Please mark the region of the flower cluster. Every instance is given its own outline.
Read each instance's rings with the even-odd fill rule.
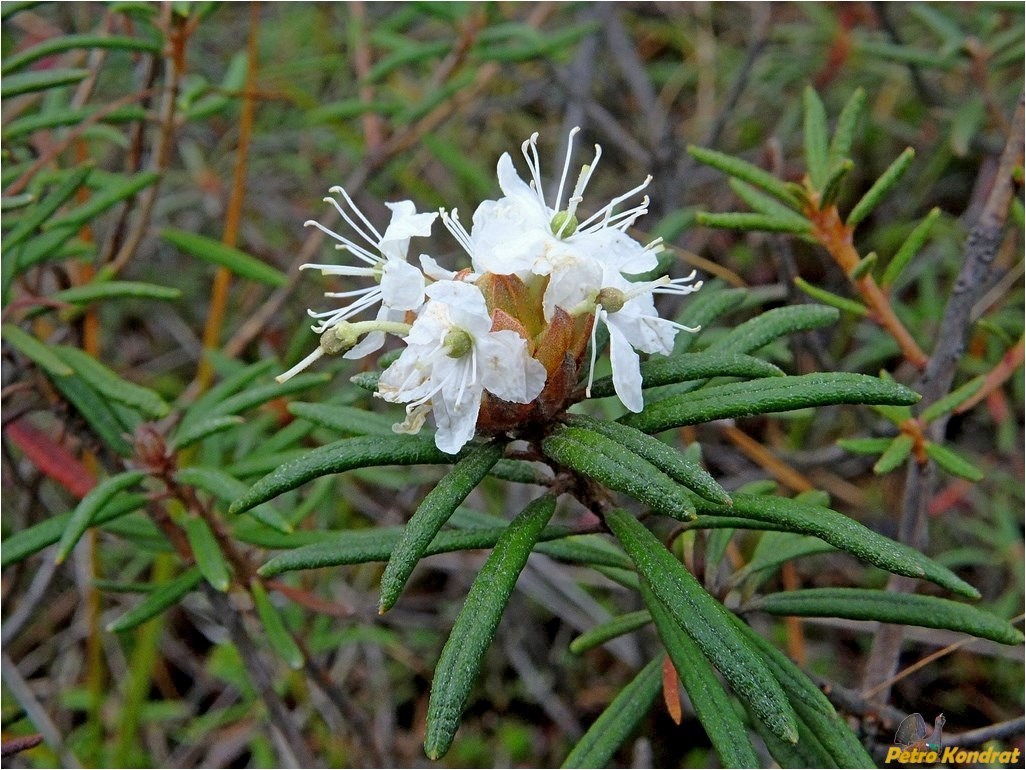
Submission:
[[[498,162],[498,182],[504,196],[479,204],[468,231],[456,212],[418,213],[410,200],[387,204],[393,215],[384,233],[379,232],[342,188],[331,188],[342,199],[328,198],[359,240],[343,236],[313,221],[305,223],[320,228],[361,263],[354,266],[306,264],[326,274],[373,278],[370,287],[325,295],[349,302],[336,310],[309,312],[321,337],[319,348],[277,379],[285,381],[327,353],[358,359],[381,349],[387,333],[402,338],[406,345],[397,359],[381,374],[376,395],[387,401],[406,404],[406,419],[393,429],[416,434],[430,412],[436,424],[435,444],[443,451],[454,454],[479,431],[496,433],[546,421],[569,405],[590,340],[591,354],[586,393],[590,393],[597,353],[596,332],[601,323],[607,327],[615,393],[629,410],[639,412],[643,406],[639,352],[670,354],[678,330],[697,331],[658,316],[653,295],[660,293],[690,294],[701,287],[693,272],[684,278],[634,282],[629,278],[655,269],[662,239],[642,245],[626,232],[647,210],[649,197],[625,206],[648,186],[651,177],[583,219],[578,209],[602,153],[597,144],[592,162],[583,166],[572,188],[568,183],[575,134],[573,129],[555,198],[547,203],[541,177],[536,133],[521,146],[531,176],[529,183],[521,179],[508,152]],[[426,253],[419,256],[420,268],[407,261],[411,238],[428,236],[438,217],[470,258],[471,268],[451,272]],[[377,307],[375,320],[350,320]]]

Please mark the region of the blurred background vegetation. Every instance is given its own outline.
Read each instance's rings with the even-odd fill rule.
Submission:
[[[859,252],[890,255],[931,208],[941,210],[926,244],[894,287],[898,314],[929,353],[970,231],[987,199],[1023,85],[1022,3],[228,3],[9,3],[2,10],[4,237],[24,223],[24,208],[86,164],[94,168],[75,198],[4,257],[4,318],[42,339],[82,348],[123,376],[182,406],[243,364],[269,359],[287,367],[316,344],[305,310],[324,307],[322,280],[297,266],[334,259],[307,220],[331,214],[321,199],[332,185],[343,185],[374,222],[385,222],[384,201],[412,198],[420,210],[457,207],[467,221],[478,200],[497,196],[494,162],[538,130],[546,167],[555,174],[571,126],[605,151],[588,200],[607,200],[652,174],[650,214],[639,224],[679,248],[675,276],[691,269],[752,290],[747,309],[802,301],[794,276],[848,297],[847,277],[813,244],[785,235],[747,234],[698,226],[695,213],[740,208],[724,176],[688,155],[688,144],[734,153],[793,182],[802,175],[802,90],[812,83],[834,117],[858,86],[868,94],[868,111],[851,151],[856,167],[840,205],[849,207],[907,145],[917,153],[904,181],[857,231]],[[139,584],[171,575],[167,543],[141,512],[93,533],[60,568],[46,555],[4,564],[4,738],[44,733],[45,744],[21,754],[10,766],[276,766],[288,760],[267,730],[265,706],[252,679],[228,619],[199,594],[131,633],[109,634],[103,627],[137,601]],[[295,756],[334,766],[426,766],[421,737],[432,667],[481,557],[461,552],[429,559],[396,609],[376,616],[378,564],[304,572],[277,607],[346,698],[342,704],[324,697],[304,673],[272,661],[273,683],[307,745]],[[648,630],[577,657],[567,650],[571,638],[627,606],[615,584],[535,554],[524,573],[446,766],[555,766],[653,648]],[[1004,368],[1009,376],[947,425],[948,443],[987,472],[978,485],[943,475],[930,493],[929,553],[981,589],[986,607],[1009,619],[1023,609],[1023,207],[1017,195],[986,293],[973,310],[974,330],[958,380]],[[837,438],[871,435],[888,424],[870,410],[832,409],[699,428],[706,463],[728,491],[770,478],[785,490],[824,489],[838,509],[882,533],[896,537],[904,474],[873,474],[873,459],[844,453]],[[75,405],[46,383],[25,354],[4,345],[3,538],[72,508],[98,475],[117,467]],[[949,729],[962,732],[1023,716],[1023,651],[974,640],[906,673],[892,688],[891,705],[902,712],[946,713]],[[323,479],[291,501],[305,507],[298,528],[311,532],[403,523],[436,477],[433,472],[376,470]],[[873,325],[847,315],[829,334],[804,334],[770,352],[787,370],[888,371],[906,383],[914,379],[889,338]],[[759,629],[839,688],[858,689],[875,627],[848,621],[769,625]],[[716,761],[700,726],[687,711],[678,727],[660,705],[617,759],[624,766],[707,766]],[[238,469],[252,447],[274,439],[292,420],[280,399],[251,412],[233,439],[205,459]],[[802,560],[780,578],[792,586],[883,585],[884,573],[826,554]],[[241,278],[182,247],[179,230],[235,245],[275,271]],[[99,275],[180,289],[179,296],[79,299],[59,292],[93,282]],[[961,635],[919,629],[908,636],[901,664],[909,666],[961,639]],[[319,368],[340,375],[302,397],[370,402],[347,382],[356,364],[337,361]],[[467,505],[504,517],[518,507],[506,487],[486,485]],[[728,551],[724,576],[705,575],[722,598],[753,545],[740,535]],[[427,251],[460,257],[441,237]],[[310,445],[334,438],[318,428]],[[135,41],[115,46],[93,37]]]

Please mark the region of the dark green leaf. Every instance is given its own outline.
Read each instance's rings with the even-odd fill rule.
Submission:
[[[81,349],[69,346],[53,346],[52,351],[89,385],[106,398],[134,409],[151,418],[159,418],[168,414],[169,407],[158,394],[153,391],[126,380]]]
[[[70,50],[100,48],[159,53],[161,49],[160,42],[122,36],[106,36],[87,34],[71,34],[55,36],[27,49],[22,50],[3,59],[0,70],[4,75],[22,68],[31,63],[50,56]]]
[[[796,277],[794,281],[795,285],[810,297],[824,304],[845,312],[849,312],[862,317],[868,316],[869,311],[867,307],[856,301],[833,293],[809,283],[800,277]]]
[[[717,151],[689,145],[687,150],[695,159],[722,171],[730,176],[738,178],[767,192],[790,206],[797,206],[797,201],[783,181],[779,180],[771,174],[746,161]]]
[[[92,164],[85,164],[70,171],[60,182],[55,189],[44,198],[4,236],[2,246],[4,254],[8,254],[13,247],[20,243],[41,226],[66,202],[71,198],[86,180],[94,168]]]
[[[9,98],[23,94],[73,84],[85,79],[90,73],[88,69],[66,68],[57,68],[53,69],[36,70],[10,75],[0,79],[0,98]]]
[[[90,197],[87,202],[58,217],[47,222],[44,227],[47,231],[73,227],[77,228],[93,220],[102,213],[122,201],[133,196],[141,190],[155,183],[159,178],[159,173],[151,171],[144,171],[129,177],[118,177],[116,182],[105,186],[102,191]]]
[[[838,446],[849,452],[857,454],[879,454],[886,450],[892,441],[889,437],[875,438],[841,439],[837,441]]]
[[[230,585],[230,570],[219,545],[211,529],[200,516],[189,516],[184,519],[183,525],[197,565],[202,575],[211,586],[218,590],[223,592],[227,591]]]
[[[134,298],[156,300],[175,300],[181,298],[181,291],[176,288],[146,283],[131,281],[106,281],[82,285],[54,293],[50,298],[56,301],[72,304],[87,304],[100,300],[115,298]]]
[[[822,192],[830,166],[828,154],[828,130],[826,112],[822,102],[813,87],[806,85],[803,94],[804,116],[804,147],[807,172],[813,188]]]
[[[986,375],[980,375],[964,384],[947,395],[926,407],[919,416],[924,423],[929,423],[943,415],[952,412],[975,395],[986,382]]]
[[[138,419],[134,422],[126,419],[115,409],[115,405],[107,401],[104,396],[93,388],[80,377],[74,375],[54,379],[54,383],[63,396],[72,404],[104,443],[114,451],[124,457],[131,456],[133,449],[124,436],[133,431]]]
[[[927,442],[925,446],[926,454],[947,472],[973,482],[980,482],[985,476],[981,470],[953,450],[935,442]]]
[[[853,208],[847,217],[846,224],[850,227],[854,227],[864,219],[894,187],[910,166],[915,156],[915,152],[910,146],[894,161],[874,183]]]
[[[409,521],[385,568],[381,578],[381,594],[379,610],[382,614],[392,607],[399,597],[415,567],[440,529],[466,497],[483,479],[501,456],[504,448],[500,443],[494,442],[473,447],[427,495]]]
[[[246,493],[247,488],[245,484],[219,468],[203,466],[189,466],[176,471],[175,478],[179,483],[195,487],[229,503]],[[256,505],[245,512],[252,518],[281,533],[288,534],[292,532],[292,526],[271,505]]]
[[[74,374],[73,370],[52,351],[52,349],[32,335],[24,331],[19,327],[11,323],[2,324],[2,338],[36,364],[51,375],[57,377],[67,377]]]
[[[271,600],[260,580],[254,578],[250,583],[250,591],[253,598],[256,610],[264,629],[269,643],[276,653],[293,669],[299,670],[303,665],[305,658]]]
[[[192,567],[177,578],[158,587],[150,593],[136,606],[107,625],[106,630],[110,632],[121,632],[130,630],[163,612],[176,604],[202,581],[202,575],[197,567]]]
[[[829,167],[834,168],[850,156],[855,134],[859,120],[864,111],[866,100],[866,91],[861,87],[857,87],[842,110],[838,118],[833,137],[829,150]]]
[[[745,639],[738,635],[728,610],[705,591],[698,582],[648,529],[627,512],[619,510],[605,512],[606,523],[634,561],[644,584],[649,587],[657,602],[696,643],[702,652],[727,680],[734,692],[783,740],[794,743],[798,738],[794,715],[778,683]]]
[[[739,198],[757,213],[778,220],[791,220],[798,230],[808,229],[809,225],[808,221],[791,207],[783,204],[773,197],[766,195],[750,185],[736,178],[730,178],[729,183],[731,188]]]
[[[565,426],[557,429],[542,441],[542,450],[547,457],[572,470],[618,491],[626,493],[660,513],[677,519],[686,520],[694,517],[694,505],[684,488],[650,462],[605,436],[583,428]]]
[[[86,530],[95,524],[96,518],[111,502],[116,495],[137,484],[147,476],[144,471],[127,471],[103,480],[83,497],[73,512],[58,543],[55,559],[58,564],[63,562]]]
[[[1023,634],[1003,619],[969,605],[937,597],[870,589],[848,588],[821,588],[777,593],[756,599],[750,604],[750,608],[777,615],[811,617],[834,617],[885,622],[959,631],[1005,644],[1016,645],[1023,643]]]
[[[733,229],[747,231],[770,232],[778,232],[802,234],[811,232],[812,226],[810,222],[801,217],[767,215],[760,213],[733,212],[719,213],[699,212],[696,216],[696,221],[703,226],[725,229]]]
[[[165,228],[160,233],[162,238],[190,255],[226,268],[238,276],[276,287],[284,286],[287,282],[287,278],[282,272],[262,261],[240,250],[213,239],[186,231],[173,228]]]
[[[520,574],[536,541],[555,510],[555,496],[545,496],[529,504],[514,520],[499,539],[493,551],[473,583],[436,666],[428,708],[424,750],[431,759],[438,759],[448,751],[459,725],[459,721],[487,650]]]
[[[561,768],[593,768],[606,767],[617,750],[626,740],[645,716],[661,689],[662,677],[662,657],[659,656],[648,664],[616,697],[589,728],[564,761]]]
[[[238,416],[219,416],[197,421],[189,425],[188,430],[176,429],[169,447],[174,451],[179,451],[209,436],[229,429],[243,423],[243,418]]]
[[[726,418],[735,418],[835,404],[913,404],[919,400],[919,395],[900,384],[861,374],[838,372],[773,378],[725,384],[671,397],[648,405],[642,413],[624,415],[619,421],[647,433],[655,433],[672,428]]]
[[[910,233],[888,264],[881,279],[881,288],[885,289],[894,284],[914,256],[919,252],[926,240],[932,227],[939,217],[941,212],[939,208],[934,208],[929,213]]]
[[[648,610],[641,610],[614,617],[590,629],[573,640],[568,647],[573,654],[581,654],[614,639],[639,629],[651,622],[652,618]]]
[[[914,437],[906,433],[900,433],[889,444],[873,467],[874,472],[879,475],[888,473],[899,467],[910,455],[915,443]]]
[[[760,359],[732,352],[707,351],[699,353],[687,353],[664,358],[651,359],[642,363],[640,368],[644,388],[652,387],[692,380],[724,376],[750,378],[775,377],[783,374],[779,368]],[[597,398],[614,395],[612,376],[597,380],[591,387],[591,396]]]
[[[294,402],[288,405],[289,412],[296,416],[347,435],[390,436],[395,435],[392,426],[395,420],[385,415],[372,412],[365,408],[357,408],[352,406],[298,402]],[[423,440],[430,440],[428,436]]]

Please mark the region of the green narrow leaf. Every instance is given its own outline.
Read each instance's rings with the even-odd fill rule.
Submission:
[[[789,531],[816,536],[837,548],[852,554],[864,561],[893,573],[928,580],[961,595],[974,599],[979,599],[979,592],[948,569],[930,559],[915,549],[892,540],[831,509],[774,496],[732,493],[733,506],[729,508],[711,505],[696,499],[701,512],[734,518],[748,518],[784,527]]]
[[[0,98],[9,98],[31,92],[46,90],[79,82],[87,77],[90,73],[88,69],[68,68],[36,70],[9,75],[0,79]]]
[[[970,605],[936,597],[871,589],[847,588],[819,588],[777,593],[756,599],[749,605],[751,609],[778,615],[808,617],[835,617],[862,620],[868,620],[958,631],[1010,645],[1022,644],[1024,635],[1005,620]]]
[[[649,404],[643,412],[625,415],[618,421],[647,433],[655,433],[672,428],[726,418],[734,418],[834,404],[914,404],[920,399],[919,395],[900,384],[862,374],[838,372],[771,378],[708,387],[696,392],[682,394]]]
[[[45,519],[34,525],[5,537],[0,552],[0,567],[4,568],[20,561],[59,541],[73,515],[72,511]],[[149,500],[145,494],[119,494],[94,517],[93,524],[99,526],[140,509]]]
[[[737,326],[709,348],[718,352],[751,353],[783,336],[803,331],[807,331],[831,325],[837,322],[840,316],[835,308],[818,305],[807,304],[783,307],[770,310]]]
[[[682,520],[694,518],[694,504],[683,487],[650,462],[610,438],[585,428],[568,426],[558,428],[542,441],[542,452],[557,463],[613,489],[627,494],[661,514]]]
[[[197,258],[225,267],[238,276],[276,287],[287,285],[288,279],[282,272],[262,261],[240,250],[210,238],[174,228],[164,228],[160,234],[162,238],[183,251]]]
[[[185,531],[198,567],[205,580],[218,591],[225,592],[230,588],[230,570],[219,545],[212,531],[205,521],[200,516],[188,516],[183,521]]]
[[[828,699],[798,666],[739,618],[733,616],[735,625],[746,637],[752,646],[762,654],[764,660],[779,681],[799,717],[817,737],[839,767],[854,768],[874,767],[874,763],[857,737],[849,727],[845,719],[839,716]]]
[[[940,444],[933,442],[927,442],[925,449],[927,456],[934,460],[938,465],[947,472],[973,482],[979,482],[986,476],[983,472],[970,462],[954,451]]]
[[[260,580],[253,578],[250,583],[250,590],[258,616],[264,628],[268,642],[274,651],[294,670],[302,668],[305,658],[272,602],[266,590]]]
[[[69,50],[99,48],[159,53],[161,49],[159,42],[123,36],[106,36],[87,34],[72,34],[52,37],[36,45],[8,56],[3,59],[0,71],[4,75],[22,68],[35,61]]]
[[[835,167],[851,156],[851,150],[858,123],[864,111],[866,100],[866,91],[861,87],[857,87],[839,115],[829,150],[829,167]]]
[[[358,408],[350,406],[314,403],[294,402],[288,405],[288,411],[295,416],[308,420],[313,423],[349,435],[390,436],[396,434],[392,429],[394,419],[385,415],[372,412],[365,408]]]
[[[151,592],[136,606],[107,625],[106,630],[114,633],[128,631],[158,615],[176,604],[203,581],[202,575],[197,567],[191,567],[172,581],[162,584]]]
[[[849,278],[853,281],[857,281],[862,278],[871,273],[875,267],[879,256],[874,252],[870,252],[855,265],[848,273]]]
[[[796,227],[808,227],[808,220],[792,208],[761,192],[752,186],[736,178],[731,178],[728,183],[731,188],[739,198],[757,213],[776,219],[792,220]]]
[[[893,440],[885,437],[877,438],[839,439],[836,443],[846,451],[858,454],[879,454],[886,450]]]
[[[189,466],[178,470],[174,476],[179,483],[197,488],[229,503],[246,493],[247,486],[222,469],[203,466]],[[262,503],[246,511],[250,517],[283,534],[290,534],[293,528],[274,507]]]
[[[625,511],[616,509],[605,513],[606,523],[635,563],[644,584],[648,586],[658,603],[695,642],[702,652],[727,680],[732,689],[779,738],[793,744],[798,738],[795,716],[782,690],[759,656],[737,632],[726,608],[706,592],[698,582],[646,527]]]
[[[85,164],[70,171],[60,182],[55,189],[44,198],[12,228],[10,232],[4,236],[2,247],[4,254],[8,254],[12,249],[40,227],[66,202],[70,199],[86,180],[94,168],[92,164]]]
[[[576,744],[561,766],[565,768],[593,768],[606,767],[614,754],[636,728],[648,711],[661,690],[662,682],[662,657],[659,656],[646,665],[629,684],[625,686]]]
[[[940,209],[935,207],[929,213],[910,233],[886,267],[881,280],[881,288],[886,289],[893,285],[907,265],[923,246],[933,226],[940,216]]]
[[[52,351],[79,375],[84,381],[107,399],[135,409],[151,418],[159,418],[167,415],[170,408],[156,392],[126,380],[81,349],[68,346],[53,346]]]
[[[155,183],[159,178],[159,173],[152,171],[144,171],[128,177],[117,177],[117,181],[103,187],[102,191],[91,196],[87,202],[56,218],[52,219],[45,224],[44,229],[53,230],[72,227],[77,228],[92,220],[121,201],[131,197],[143,189]]]
[[[144,471],[127,471],[103,480],[84,497],[75,508],[59,541],[54,560],[59,564],[63,562],[86,530],[95,523],[95,519],[101,513],[117,494],[137,484],[147,476]]]
[[[600,420],[583,415],[568,415],[567,424],[598,433],[615,442],[630,452],[647,461],[674,480],[711,502],[730,505],[730,497],[708,472],[699,465],[688,460],[685,455],[659,440],[637,430],[621,424]]]
[[[379,613],[383,614],[395,604],[415,567],[440,529],[466,497],[484,478],[502,455],[503,447],[499,441],[475,446],[459,460],[449,473],[429,492],[409,521],[385,568],[381,578]]]
[[[869,311],[864,305],[856,301],[836,294],[811,284],[800,277],[795,277],[794,284],[807,295],[815,300],[844,312],[849,312],[862,317],[868,316]]]
[[[844,159],[831,165],[820,195],[819,206],[820,210],[824,209],[835,203],[842,190],[844,180],[854,168],[854,163],[848,159]]]
[[[19,327],[11,323],[2,324],[2,338],[44,370],[55,377],[67,377],[74,374],[73,370],[53,352],[51,347],[40,341],[33,335],[24,331]]]
[[[910,455],[915,443],[914,437],[906,433],[899,433],[891,442],[874,465],[873,470],[877,475],[882,475],[890,472],[901,466]]]
[[[785,563],[808,556],[836,552],[835,548],[817,537],[797,535],[789,532],[771,532],[766,533],[761,537],[752,557],[746,565],[732,574],[729,579],[730,585],[736,585],[747,579],[757,575],[760,582],[766,579],[778,568]]]
[[[753,378],[782,376],[783,372],[777,367],[763,360],[746,355],[730,352],[721,352],[713,350],[696,353],[688,353],[662,358],[656,358],[642,362],[640,366],[643,388],[653,387],[693,380],[704,379],[723,376]],[[591,397],[599,398],[615,394],[612,376],[596,380],[591,387]]]
[[[910,146],[894,161],[874,183],[849,213],[846,223],[849,227],[855,227],[876,207],[885,195],[889,193],[908,169],[915,157],[915,152]]]
[[[769,215],[760,213],[728,212],[722,213],[698,212],[695,217],[698,224],[708,227],[746,231],[773,232],[804,234],[811,232],[812,227],[811,223],[803,218],[785,217]]]
[[[953,411],[966,401],[973,397],[986,382],[986,375],[980,375],[964,384],[947,395],[925,408],[919,418],[925,423],[929,423],[943,415]]]
[[[548,495],[532,502],[509,524],[473,583],[436,665],[428,707],[424,745],[427,756],[437,760],[446,753],[451,745],[470,692],[477,678],[485,654],[496,632],[500,620],[520,574],[536,541],[555,510],[556,497]]]
[[[762,169],[741,159],[713,150],[689,145],[687,150],[697,161],[711,166],[733,177],[738,178],[767,192],[790,206],[796,206],[797,202],[785,183]]]
[[[124,419],[104,397],[78,376],[72,376],[56,378],[53,382],[61,393],[75,408],[103,442],[116,453],[124,457],[130,456],[133,451],[124,434],[133,432],[135,425]]]
[[[640,629],[652,621],[652,617],[646,609],[614,617],[590,629],[573,640],[569,646],[571,652],[578,655],[606,643],[611,640]]]
[[[180,299],[181,291],[176,288],[134,281],[108,281],[106,282],[95,282],[60,291],[51,295],[51,299],[71,304],[88,304],[96,301],[115,298],[133,298],[168,301]]]
[[[328,373],[303,373],[291,378],[284,383],[272,382],[256,386],[227,398],[214,405],[208,412],[208,416],[216,416],[234,414],[248,410],[266,403],[271,400],[302,391],[317,385],[323,384],[331,380],[332,375]]]
[[[177,429],[170,443],[171,450],[177,452],[211,435],[222,432],[243,423],[243,417],[231,415],[229,416],[220,416],[198,421],[190,425],[187,430]]]
[[[713,290],[714,286],[706,285],[704,289],[688,301],[675,320],[686,326],[703,328],[722,315],[739,306],[748,294],[745,289],[721,289]],[[687,352],[699,335],[685,334],[677,334],[674,350],[678,354]]]
[[[213,407],[274,369],[276,363],[270,359],[265,359],[245,367],[227,377],[197,399],[190,405],[186,409],[178,429],[181,433],[193,422],[208,416]]]
[[[654,595],[649,587],[642,583],[642,595],[651,612],[651,617],[698,718],[704,727],[722,766],[730,768],[756,768],[761,766],[750,741],[745,724],[738,715],[712,667],[696,643],[674,619]]]
[[[828,144],[828,130],[826,112],[822,102],[812,85],[806,85],[803,94],[804,116],[804,146],[807,171],[813,188],[822,192],[829,169]]]
[[[28,240],[19,251],[9,259],[16,260],[15,274],[22,273],[42,262],[63,260],[71,256],[76,244],[82,243],[72,240],[78,231],[76,227],[65,227],[52,230],[48,229]]]

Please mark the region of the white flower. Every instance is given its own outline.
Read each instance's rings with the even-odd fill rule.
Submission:
[[[610,275],[642,273],[656,268],[661,239],[643,246],[624,232],[641,216],[647,212],[648,198],[622,212],[614,213],[618,206],[646,188],[652,177],[626,193],[615,198],[582,222],[577,221],[577,210],[589,181],[601,156],[601,147],[596,144],[594,161],[583,167],[572,190],[567,187],[574,137],[580,129],[571,130],[559,186],[551,206],[545,201],[537,146],[537,133],[521,146],[531,174],[530,185],[520,178],[507,152],[498,161],[497,174],[504,197],[496,201],[484,201],[475,212],[469,234],[455,214],[443,214],[443,221],[471,257],[475,271],[517,275],[526,280],[531,274],[551,277],[544,301],[545,318],[550,319],[557,305],[569,311],[604,285],[604,278]],[[563,204],[564,191],[569,192],[564,209]]]
[[[678,331],[698,332],[698,328],[691,328],[659,316],[654,304],[653,295],[659,293],[686,295],[699,290],[703,282],[691,283],[695,276],[693,272],[686,277],[672,280],[665,276],[655,281],[644,283],[632,283],[622,278],[609,282],[598,294],[591,340],[592,356],[587,391],[589,396],[597,353],[596,332],[599,322],[605,323],[609,333],[610,356],[614,389],[621,402],[632,412],[641,412],[644,405],[638,351],[667,355],[672,353],[675,336]]]
[[[487,391],[504,400],[519,403],[530,403],[538,396],[545,384],[546,372],[541,363],[529,356],[526,341],[512,330],[490,331],[492,324],[482,292],[474,285],[459,281],[439,281],[425,289],[429,298],[406,338],[407,346],[399,357],[380,377],[377,395],[387,401],[407,404],[407,421],[393,428],[399,432],[417,433],[429,408],[433,414],[437,428],[434,442],[441,451],[452,454],[458,452],[474,435],[483,392]]]
[[[344,292],[328,292],[325,296],[335,298],[354,298],[350,304],[338,309],[320,312],[308,311],[311,317],[319,320],[312,328],[316,333],[321,333],[380,303],[377,320],[389,322],[402,321],[406,311],[415,310],[423,304],[425,280],[420,270],[406,261],[410,238],[417,236],[428,236],[437,213],[417,213],[412,201],[385,203],[392,211],[391,221],[382,235],[356,206],[342,187],[333,187],[330,191],[341,195],[357,218],[352,217],[336,199],[329,197],[324,200],[331,202],[345,221],[370,248],[366,247],[311,220],[305,223],[316,227],[339,242],[335,248],[349,251],[366,265],[343,265],[303,264],[301,269],[316,268],[326,275],[366,276],[375,280],[373,286]],[[384,341],[384,333],[377,331],[370,333],[359,343],[345,354],[345,358],[360,358],[379,349]]]

